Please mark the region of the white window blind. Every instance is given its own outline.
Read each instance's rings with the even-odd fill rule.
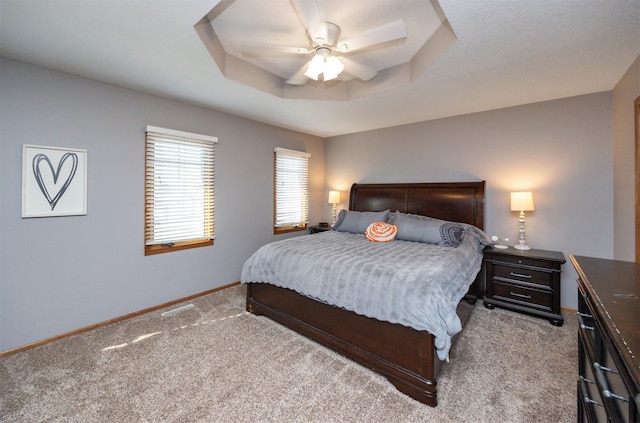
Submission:
[[[145,198],[145,245],[170,244],[178,242],[197,240],[212,240],[214,236],[214,147],[218,138],[162,128],[147,126],[146,133]]]
[[[308,223],[308,206],[309,202],[308,193],[308,165],[310,154],[277,147],[275,150],[275,219],[274,226],[277,228],[306,226]]]

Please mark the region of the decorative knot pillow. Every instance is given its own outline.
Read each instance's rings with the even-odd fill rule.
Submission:
[[[374,222],[368,226],[365,232],[365,235],[368,240],[374,242],[386,242],[393,241],[397,235],[398,229],[396,225],[391,224],[383,222]]]

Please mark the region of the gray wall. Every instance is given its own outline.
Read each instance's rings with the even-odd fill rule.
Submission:
[[[279,146],[311,152],[311,221],[319,221],[324,208],[324,144],[322,139],[166,99],[6,59],[0,61],[0,352],[172,300],[238,281],[243,261],[262,244],[291,235],[273,236],[273,147]],[[215,246],[145,257],[143,242],[143,196],[144,128],[147,124],[215,136],[220,139],[216,147],[215,218]],[[88,216],[21,219],[22,144],[68,147],[88,150]]]
[[[347,197],[349,187],[354,182],[402,182],[487,180],[485,227],[487,234],[510,238],[513,244],[518,238],[518,213],[509,211],[509,192],[522,190],[533,191],[536,210],[526,214],[526,241],[533,248],[562,251],[567,261],[563,268],[561,305],[577,309],[576,273],[569,261],[569,254],[613,258],[613,173],[611,92],[589,95],[486,112],[336,137],[327,140],[325,159],[326,163],[327,190],[338,189]],[[346,199],[340,208],[347,208]]]

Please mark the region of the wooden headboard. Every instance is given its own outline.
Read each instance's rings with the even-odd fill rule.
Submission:
[[[471,224],[484,230],[484,193],[485,181],[475,182],[419,183],[358,184],[354,183],[351,188],[349,202],[349,210],[360,211],[375,211],[388,210],[422,215],[445,220]]]

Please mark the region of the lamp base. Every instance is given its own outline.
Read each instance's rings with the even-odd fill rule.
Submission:
[[[335,226],[337,216],[336,213],[336,203],[333,203],[332,206],[332,220],[331,227]]]
[[[515,247],[513,248],[520,250],[530,250],[531,248],[525,244],[517,244],[513,246]]]

